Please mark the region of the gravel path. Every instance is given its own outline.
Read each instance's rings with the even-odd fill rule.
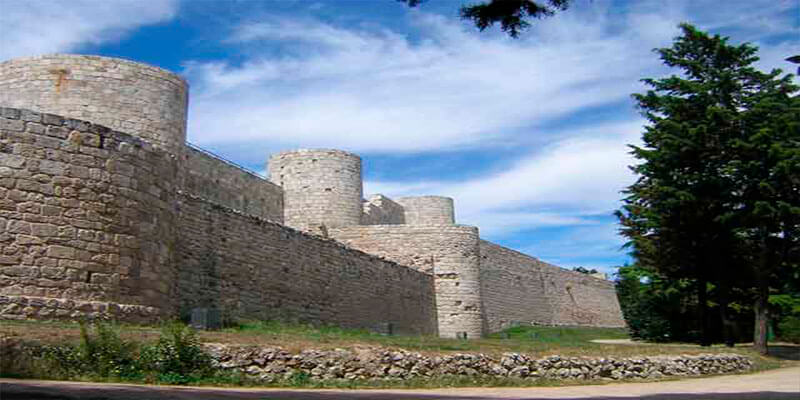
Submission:
[[[98,400],[139,400],[158,399],[181,400],[219,400],[242,399],[275,400],[412,400],[538,399],[603,399],[608,400],[637,398],[651,400],[697,399],[707,400],[760,399],[800,399],[800,366],[746,375],[734,375],[672,381],[644,383],[617,383],[613,384],[542,388],[462,388],[423,390],[309,390],[277,389],[241,389],[156,386],[0,379],[0,399],[5,400],[29,399],[44,400],[70,400],[75,399]]]

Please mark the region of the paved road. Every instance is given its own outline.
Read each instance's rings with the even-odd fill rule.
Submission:
[[[423,390],[317,390],[208,388],[86,383],[0,379],[0,400],[30,399],[35,400],[70,400],[75,399],[98,400],[142,400],[157,399],[180,400],[221,400],[244,399],[274,400],[438,400],[515,399],[522,400],[545,399],[580,399],[611,400],[636,398],[652,400],[699,399],[704,400],[789,399],[800,400],[800,366],[747,375],[736,375],[674,381],[643,383],[634,383],[546,388],[466,388]]]

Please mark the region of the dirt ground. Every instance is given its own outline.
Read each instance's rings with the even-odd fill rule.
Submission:
[[[584,399],[607,400],[636,398],[650,400],[698,399],[705,400],[776,399],[800,399],[800,367],[791,367],[746,375],[733,375],[672,381],[644,383],[619,383],[603,385],[573,386],[548,388],[544,387],[526,388],[463,388],[420,390],[316,390],[207,388],[85,383],[0,379],[0,397],[4,400],[32,399],[43,400],[140,400],[155,399],[178,400],[221,400],[244,399],[275,400],[447,400],[504,399],[528,400],[541,399]]]

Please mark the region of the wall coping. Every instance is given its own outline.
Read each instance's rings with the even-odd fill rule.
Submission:
[[[103,60],[116,62],[138,68],[145,68],[164,76],[177,80],[180,85],[182,85],[188,89],[189,85],[187,79],[172,71],[155,65],[134,60],[122,57],[113,57],[94,55],[67,53],[49,53],[33,56],[17,57],[2,61],[0,61],[0,65],[5,64],[23,64],[34,61],[46,59],[54,59],[59,58],[64,59],[83,60]]]

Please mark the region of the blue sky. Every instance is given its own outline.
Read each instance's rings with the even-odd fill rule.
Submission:
[[[365,194],[382,193],[388,196],[438,194],[455,197],[458,222],[480,226],[483,237],[565,267],[583,266],[608,271],[627,260],[612,212],[619,207],[620,191],[634,179],[627,168],[632,162],[625,145],[638,142],[643,123],[629,95],[644,89],[639,79],[668,74],[651,49],[669,46],[680,22],[690,22],[705,30],[731,37],[732,42],[750,41],[761,47],[759,68],[794,69],[784,59],[800,50],[800,0],[670,1],[575,0],[572,8],[550,19],[538,21],[516,41],[493,29],[482,33],[458,18],[459,0],[429,0],[416,10],[390,0],[273,1],[149,0],[0,0],[0,60],[54,52],[94,54],[132,59],[175,71],[187,78],[191,86],[189,140],[255,171],[263,171],[268,153],[293,148],[339,148],[359,153],[365,161]]]

